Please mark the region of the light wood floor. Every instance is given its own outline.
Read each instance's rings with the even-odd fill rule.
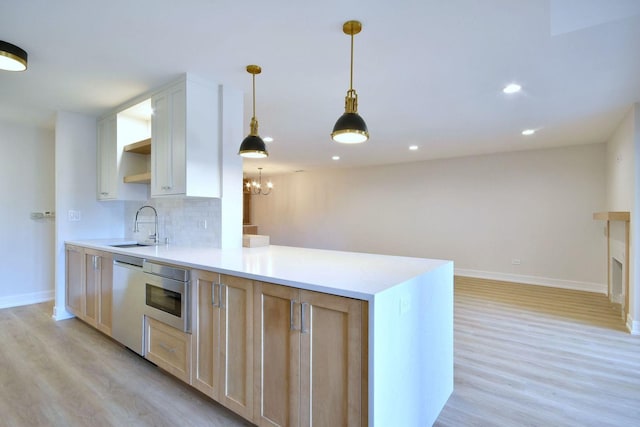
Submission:
[[[80,427],[121,426],[245,426],[250,425],[237,416],[186,385],[164,373],[150,363],[77,319],[55,322],[51,320],[52,303],[34,305],[0,310],[0,426],[13,427],[51,426]]]
[[[436,426],[608,426],[625,427],[640,426],[640,337],[625,333],[622,319],[603,295],[550,288],[463,278],[455,278],[454,393],[437,420]]]
[[[435,424],[440,427],[493,426],[640,426],[640,337],[631,336],[623,330],[623,324],[604,296],[549,288],[456,278],[455,295],[455,391]],[[0,310],[0,426],[245,426],[249,424],[206,397],[164,373],[143,359],[76,319],[57,322],[51,321],[52,304],[46,303]]]

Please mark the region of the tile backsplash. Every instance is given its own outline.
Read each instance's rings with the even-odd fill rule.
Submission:
[[[158,216],[158,233],[161,244],[168,240],[170,244],[201,246],[220,248],[221,244],[220,232],[221,226],[221,200],[213,198],[192,199],[178,198],[168,198],[164,199],[154,199],[143,202],[125,202],[125,238],[138,240],[146,238],[154,229],[152,210],[148,209],[141,211],[139,217],[139,227],[140,233],[134,233],[134,222],[136,214],[139,208],[145,205],[153,206],[157,210]]]

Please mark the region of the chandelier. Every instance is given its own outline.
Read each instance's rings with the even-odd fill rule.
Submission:
[[[259,172],[259,176],[257,182],[254,178],[253,180],[245,179],[244,186],[244,192],[247,193],[257,195],[269,195],[273,189],[273,185],[271,181],[267,181],[265,186],[263,188],[261,175],[262,167],[258,168]]]

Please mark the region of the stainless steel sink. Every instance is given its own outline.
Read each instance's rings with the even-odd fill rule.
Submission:
[[[129,243],[125,244],[120,244],[108,245],[112,247],[123,248],[144,247],[150,245],[146,245],[137,243]]]

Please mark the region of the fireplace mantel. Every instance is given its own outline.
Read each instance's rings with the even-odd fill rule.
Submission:
[[[616,221],[621,221],[630,222],[630,212],[625,212],[619,211],[621,212],[598,212],[593,214],[593,220]]]
[[[610,229],[610,221],[621,221],[625,223],[625,236],[624,259],[624,273],[623,271],[624,282],[623,287],[625,295],[624,308],[623,313],[624,321],[628,322],[629,304],[629,252],[630,216],[630,212],[621,211],[615,212],[610,211],[608,212],[598,212],[593,214],[593,219],[607,221],[606,233],[607,241],[607,280],[608,284],[607,291],[609,298],[611,294],[611,252]]]

